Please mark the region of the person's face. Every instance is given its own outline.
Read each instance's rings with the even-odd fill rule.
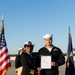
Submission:
[[[29,46],[29,45],[25,47],[25,51],[29,53],[32,52],[33,48],[32,50],[32,46]]]
[[[52,45],[52,38],[45,38],[44,41],[47,47],[48,46]]]

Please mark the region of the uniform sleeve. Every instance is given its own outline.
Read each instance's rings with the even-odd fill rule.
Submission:
[[[23,54],[22,53],[20,60],[23,67],[21,75],[30,75],[30,72],[27,60],[26,56]]]
[[[37,53],[35,61],[36,63],[36,67],[40,67],[40,58],[38,54]]]
[[[63,65],[65,62],[65,58],[61,50],[59,48],[59,52],[58,61],[56,64],[59,66]]]
[[[21,66],[20,59],[20,55],[17,55],[15,59],[15,68],[17,68]]]

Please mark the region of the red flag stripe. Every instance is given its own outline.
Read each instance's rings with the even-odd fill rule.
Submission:
[[[5,45],[0,51],[0,56],[4,51],[4,50],[8,49],[7,48]]]
[[[2,70],[0,70],[0,75],[4,75],[9,68],[11,67],[11,63],[10,62],[4,66]]]
[[[6,53],[1,57],[0,58],[0,63],[3,59],[4,61],[4,57],[5,59],[8,55],[8,52]]]
[[[7,49],[5,50],[0,54],[0,58],[6,53],[9,51]]]
[[[10,62],[9,58],[8,60],[4,60],[6,61],[0,66],[0,70],[3,69],[4,66]]]
[[[0,63],[0,66],[3,65],[4,62],[10,58],[8,55],[7,57],[3,59]],[[9,60],[9,62],[10,62],[10,61]]]

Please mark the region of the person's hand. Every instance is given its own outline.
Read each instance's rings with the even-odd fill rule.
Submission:
[[[55,62],[51,62],[51,66],[56,66],[56,63]]]
[[[30,74],[33,75],[34,75],[35,71],[34,70],[30,70]]]
[[[39,67],[37,68],[38,74],[40,74],[41,68]]]

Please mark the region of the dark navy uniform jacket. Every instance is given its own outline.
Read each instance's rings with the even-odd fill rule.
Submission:
[[[31,75],[30,72],[31,69],[34,69],[34,61],[33,57],[29,55],[29,54],[24,51],[21,55],[20,59],[21,63],[21,64],[23,68],[21,75]]]
[[[58,75],[59,74],[58,67],[64,64],[65,62],[65,57],[63,55],[62,51],[57,47],[53,46],[52,51],[51,49],[51,53],[46,47],[42,47],[38,52],[36,59],[36,66],[39,67],[40,67],[41,64],[40,63],[41,57],[40,59],[41,55],[50,55],[51,57],[51,61],[55,62],[56,64],[56,66],[52,66],[51,69],[42,69],[41,71],[41,75]]]

